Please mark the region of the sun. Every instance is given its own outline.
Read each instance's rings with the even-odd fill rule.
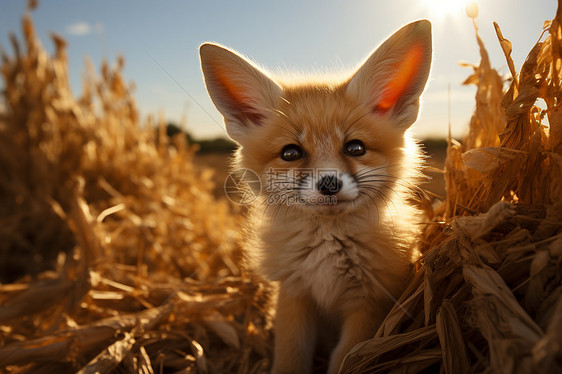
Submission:
[[[458,16],[464,13],[465,7],[468,2],[467,0],[424,0],[424,4],[429,11],[431,15],[437,18],[442,18],[450,16]]]

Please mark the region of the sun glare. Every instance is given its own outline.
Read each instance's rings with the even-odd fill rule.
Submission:
[[[447,16],[457,16],[463,14],[466,6],[467,0],[423,0],[426,6],[430,12],[432,16],[439,18],[443,18]]]

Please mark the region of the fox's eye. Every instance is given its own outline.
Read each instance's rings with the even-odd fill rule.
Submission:
[[[363,142],[357,139],[355,139],[346,143],[344,147],[344,150],[347,155],[355,157],[364,155],[366,152],[365,146],[364,146]]]
[[[290,144],[291,145],[287,145],[282,149],[281,154],[281,158],[286,161],[293,161],[297,160],[301,158],[303,154],[302,150],[298,145]]]

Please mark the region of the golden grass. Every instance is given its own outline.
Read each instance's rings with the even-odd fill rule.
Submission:
[[[147,373],[173,372],[248,373],[266,372],[272,360],[268,288],[240,271],[240,234],[244,222],[224,200],[214,198],[210,171],[194,166],[194,149],[176,137],[172,148],[164,135],[164,127],[153,120],[141,125],[131,90],[121,77],[122,59],[114,69],[104,62],[98,78],[90,67],[84,81],[84,93],[76,99],[69,90],[64,40],[55,36],[56,53],[49,57],[36,38],[30,16],[23,17],[24,44],[12,37],[14,56],[3,54],[1,69],[5,84],[0,124],[0,373],[126,372]],[[559,103],[562,69],[562,15],[560,9],[504,94],[504,81],[490,65],[484,45],[477,35],[482,60],[465,83],[477,85],[476,108],[463,144],[450,140],[445,168],[447,196],[435,209],[425,203],[428,222],[423,238],[424,254],[398,304],[389,314],[374,338],[353,348],[344,364],[346,373],[442,371],[446,373],[493,372],[514,373],[558,372],[562,370],[562,188],[562,118]],[[516,73],[509,56],[510,44],[496,29],[511,72]],[[546,111],[536,106],[537,98],[545,101]]]
[[[198,170],[192,161],[194,150],[180,137],[174,139],[175,147],[170,147],[162,125],[157,135],[154,120],[141,126],[134,100],[121,75],[122,59],[114,69],[103,63],[99,78],[90,69],[84,80],[84,93],[75,100],[69,89],[64,41],[55,35],[56,54],[49,57],[37,41],[30,18],[23,19],[24,45],[12,38],[15,56],[2,55],[2,72],[5,84],[5,107],[0,116],[0,247],[2,284],[0,290],[0,370],[7,372],[108,372],[112,370],[145,372],[186,370],[193,368],[215,372],[247,371],[268,356],[269,320],[265,310],[266,292],[239,271],[241,217],[233,214],[227,201],[214,199],[210,170]]]

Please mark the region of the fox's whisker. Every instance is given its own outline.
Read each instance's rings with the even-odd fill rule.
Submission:
[[[365,185],[380,183],[382,184],[389,183],[403,188],[412,192],[410,193],[419,193],[425,196],[427,195],[421,186],[417,186],[406,180],[397,180],[376,178],[370,179],[365,178],[358,181],[358,186]]]
[[[349,123],[344,125],[343,128],[343,133],[346,134],[347,134],[352,126],[356,123],[362,119],[366,116],[372,113],[368,112],[365,112],[358,117],[356,119]]]
[[[285,119],[289,125],[293,128],[294,132],[290,131],[296,139],[298,139],[302,133],[302,131],[298,126],[298,125],[293,122],[287,114],[282,111],[278,109],[273,109],[275,110],[269,110],[269,111],[274,113],[279,116]]]
[[[364,167],[358,170],[355,174],[356,176],[360,176],[366,173],[372,172],[387,168],[400,167],[404,166],[403,165],[399,163],[393,163],[395,164],[383,165],[376,167]]]
[[[359,195],[364,203],[366,208],[368,208],[370,207],[368,202],[369,201],[365,200],[365,197],[369,198],[373,203],[373,207],[376,209],[377,213],[377,218],[378,216],[377,222],[380,222],[380,214],[377,202],[376,201],[370,194],[364,191],[361,191],[360,190]],[[369,215],[370,213],[370,209],[368,209]]]
[[[374,193],[381,198],[382,202],[386,205],[390,213],[390,208],[388,205],[389,203],[393,206],[394,210],[398,215],[400,213],[399,212],[393,200],[389,198],[389,196],[385,194],[385,193],[378,189],[373,187],[364,187],[363,190],[366,190]]]

